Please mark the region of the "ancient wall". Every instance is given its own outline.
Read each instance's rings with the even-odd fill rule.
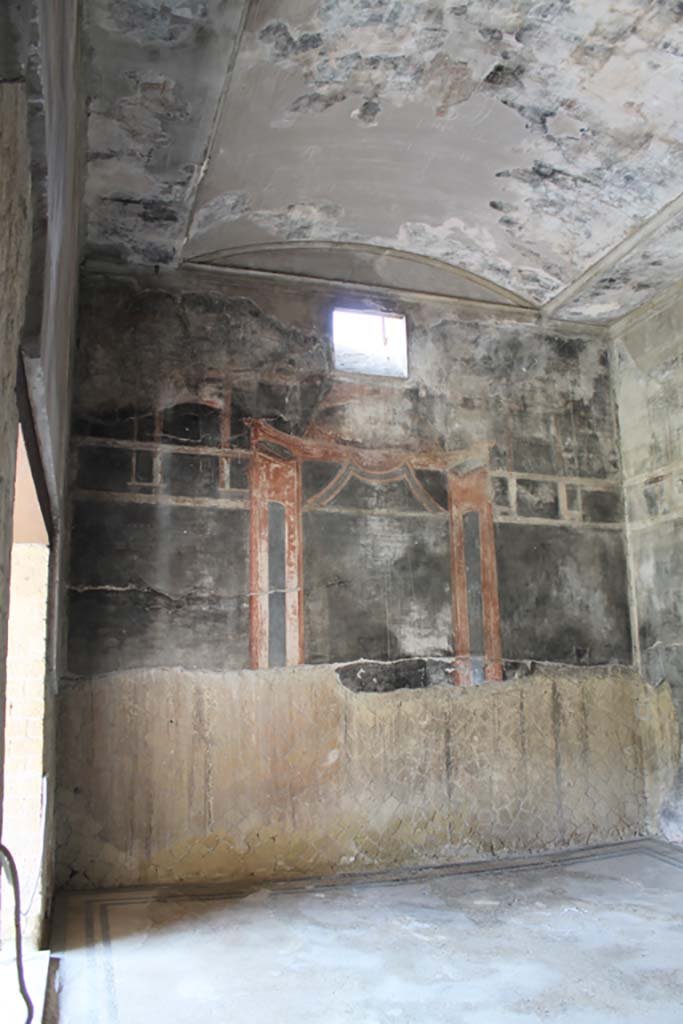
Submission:
[[[334,371],[329,326],[334,305],[377,307],[372,300],[333,289],[189,270],[156,275],[87,273],[82,283],[72,445],[73,515],[68,669],[60,695],[60,880],[75,885],[234,878],[377,868],[599,841],[638,834],[656,817],[678,748],[669,690],[654,691],[623,666],[631,657],[621,496],[608,340],[602,332],[537,324],[532,313],[506,313],[457,302],[382,301],[408,318],[408,379],[370,377]]]
[[[626,326],[615,343],[615,379],[618,398],[632,600],[633,630],[638,661],[646,678],[656,685],[666,679],[672,686],[680,720],[683,724],[683,303],[679,301],[667,309],[642,315]],[[683,841],[683,767],[675,795],[664,817],[664,830],[673,838]]]
[[[388,693],[356,693],[330,665],[217,674],[168,669],[138,670],[65,684],[61,696],[61,746],[59,880],[73,887],[275,878],[429,864],[624,839],[641,833],[656,816],[675,769],[679,741],[669,689],[648,687],[631,668],[545,667],[527,678],[466,688],[443,684]]]
[[[12,537],[12,515],[17,437],[17,406],[15,396],[16,369],[29,269],[30,216],[28,171],[29,155],[26,133],[26,94],[23,82],[0,82],[0,247],[0,574],[0,825],[2,817],[2,778],[9,581]]]
[[[334,304],[363,305],[357,295],[189,271],[133,278],[89,275],[83,285],[72,453],[74,488],[68,673],[78,676],[158,666],[216,670],[357,660],[445,659],[428,672],[462,671],[462,680],[500,677],[531,661],[596,664],[631,660],[615,419],[606,344],[602,334],[541,328],[529,318],[494,319],[480,307],[443,303],[393,303],[408,319],[409,374],[406,380],[336,373],[332,365],[330,318]]]
[[[81,86],[80,0],[63,0],[59,5],[47,0],[29,0],[23,4],[27,48],[23,68],[29,97],[28,124],[31,145],[30,162],[32,220],[31,266],[22,343],[22,353],[45,477],[55,523],[62,517],[65,499],[65,468],[70,426],[70,380],[78,301],[84,125],[85,107]]]
[[[64,631],[63,573],[68,535],[66,516],[67,451],[70,431],[70,378],[76,316],[79,265],[82,131],[85,110],[80,91],[80,0],[53,3],[49,0],[18,0],[0,10],[0,79],[6,97],[21,94],[21,109],[1,109],[0,128],[3,149],[0,191],[0,221],[4,235],[0,241],[0,303],[2,326],[11,347],[4,349],[6,338],[0,336],[0,501],[0,586],[7,587],[5,555],[10,537],[12,484],[16,439],[16,403],[14,393],[19,352],[22,414],[34,472],[40,467],[41,497],[52,531],[46,679],[43,723],[44,749],[42,772],[48,778],[43,882],[32,908],[38,918],[50,905],[53,856],[52,807],[55,780],[54,739],[56,681],[60,668],[60,637]],[[4,642],[6,603],[0,595],[0,671],[5,671]],[[33,890],[35,882],[21,877],[22,887]],[[18,150],[11,134],[16,131],[22,147]]]

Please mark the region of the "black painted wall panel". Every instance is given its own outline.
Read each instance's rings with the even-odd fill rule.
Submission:
[[[503,657],[510,660],[543,660],[559,662],[600,664],[611,661],[630,663],[631,647],[623,535],[617,531],[497,522],[495,530],[502,634]]]
[[[249,662],[248,602],[244,596],[228,598],[200,595],[168,597],[159,593],[134,589],[129,591],[69,591],[68,667],[71,674],[84,676],[133,668],[172,667],[217,671],[247,667]]]
[[[319,663],[355,660],[358,656],[379,660],[395,659],[412,655],[439,656],[452,653],[449,526],[447,516],[396,516],[318,511],[304,513],[304,624],[306,661]]]
[[[268,540],[269,628],[268,647],[269,651],[268,664],[272,667],[280,667],[286,665],[286,596],[285,592],[286,582],[286,528],[284,507],[281,503],[270,501],[268,507]]]
[[[471,511],[464,514],[463,519],[463,535],[466,576],[470,653],[474,656],[482,657],[485,653],[483,613],[483,598],[481,564],[480,519],[478,512]]]
[[[72,539],[69,669],[76,674],[159,664],[192,667],[237,668],[248,667],[248,510],[81,500],[75,502]]]

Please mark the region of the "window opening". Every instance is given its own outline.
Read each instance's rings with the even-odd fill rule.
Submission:
[[[375,312],[335,309],[333,313],[333,343],[335,367],[340,370],[366,374],[406,378],[408,374],[406,321],[404,316]]]

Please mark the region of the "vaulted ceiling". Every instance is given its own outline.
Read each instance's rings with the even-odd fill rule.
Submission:
[[[88,254],[91,259],[153,264],[190,261],[402,287],[544,309],[567,320],[613,320],[683,281],[683,3],[663,0],[476,0],[462,3],[408,0],[94,0],[85,6],[88,38]]]

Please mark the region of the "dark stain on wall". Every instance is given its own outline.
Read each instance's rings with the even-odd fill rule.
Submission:
[[[519,515],[530,517],[537,517],[555,519],[559,518],[559,505],[558,488],[556,482],[520,478],[517,482],[517,510]]]
[[[161,440],[178,444],[216,446],[221,443],[220,410],[196,403],[182,403],[163,410],[162,419]]]
[[[180,453],[172,453],[162,456],[162,473],[165,479],[164,490],[167,494],[178,495],[185,495],[191,497],[208,497],[217,494],[219,472],[218,459],[210,456],[194,457]]]
[[[602,523],[612,523],[619,522],[623,516],[621,495],[615,492],[596,490],[584,490],[582,496],[582,508],[584,519],[591,522]]]

